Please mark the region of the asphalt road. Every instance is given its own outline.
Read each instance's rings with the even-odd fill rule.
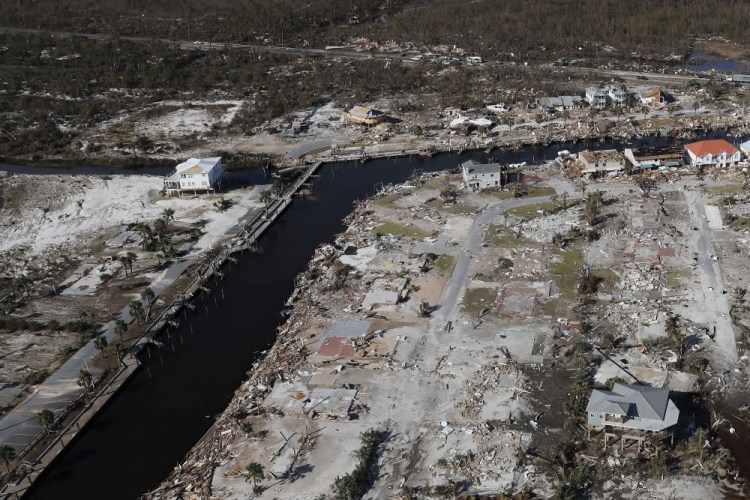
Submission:
[[[685,194],[689,206],[693,226],[698,228],[694,239],[693,246],[698,256],[697,269],[703,296],[704,312],[705,316],[704,321],[710,329],[716,326],[716,335],[713,341],[720,352],[726,363],[726,368],[735,364],[738,360],[735,335],[729,313],[728,294],[725,290],[718,262],[710,257],[716,255],[711,240],[712,231],[708,224],[705,207],[699,193],[693,190],[687,190]]]

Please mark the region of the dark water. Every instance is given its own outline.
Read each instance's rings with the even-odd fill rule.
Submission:
[[[226,269],[224,281],[212,285],[213,294],[197,299],[195,312],[188,312],[178,332],[174,333],[160,352],[156,352],[89,425],[76,441],[64,451],[39,479],[26,497],[31,499],[86,498],[133,499],[154,487],[180,462],[191,447],[208,429],[216,416],[224,410],[261,350],[269,348],[274,341],[276,329],[282,322],[279,313],[292,290],[294,277],[305,268],[315,248],[343,230],[342,219],[351,211],[353,201],[372,194],[376,185],[403,182],[414,170],[434,171],[452,168],[469,158],[481,159],[488,155],[478,153],[471,155],[440,155],[430,159],[375,160],[362,165],[346,164],[324,166],[314,184],[314,195],[297,199],[261,240],[263,254],[242,256],[239,262]],[[490,154],[503,163],[531,162],[554,157],[561,148],[574,152],[582,149],[613,147],[612,142],[593,145],[564,144],[550,148],[528,148],[522,151],[496,151]],[[669,139],[649,139],[648,144],[665,144]]]
[[[733,73],[746,73],[750,72],[750,66],[744,63],[729,59],[718,57],[699,50],[694,50],[690,55],[682,68],[697,71],[708,71],[715,70],[720,72]]]

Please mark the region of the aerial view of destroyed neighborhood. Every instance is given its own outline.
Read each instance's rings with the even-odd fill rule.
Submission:
[[[155,1],[131,0],[0,0],[0,499],[229,500],[251,499],[740,499],[750,495],[750,2],[731,0],[210,0]]]

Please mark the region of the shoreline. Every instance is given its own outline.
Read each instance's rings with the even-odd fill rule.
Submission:
[[[124,365],[99,391],[86,405],[83,411],[71,417],[71,423],[55,435],[52,441],[32,463],[22,476],[7,484],[0,493],[4,495],[18,494],[32,487],[34,481],[43,475],[47,467],[53,463],[67,445],[62,439],[68,437],[67,444],[71,443],[77,434],[84,430],[87,423],[96,417],[99,411],[104,408],[120,389],[139,369],[141,365],[136,358],[146,344],[153,342],[158,345],[160,337],[170,325],[172,320],[189,304],[191,300],[212,277],[221,275],[221,268],[231,259],[234,254],[248,250],[276,221],[290,205],[296,192],[301,189],[305,181],[321,167],[322,161],[307,168],[307,172],[291,185],[283,195],[243,225],[221,245],[221,249],[202,262],[196,260],[181,273],[157,297],[164,295],[173,295],[173,299],[156,318],[151,321],[132,341],[121,361]],[[180,290],[173,289],[178,280],[196,264],[200,267],[197,276]],[[130,363],[124,363],[125,358],[132,358]],[[31,452],[34,448],[29,448],[24,455]]]
[[[446,154],[466,151],[491,150],[504,148],[549,147],[564,144],[576,144],[594,141],[611,142],[626,142],[648,138],[666,136],[659,128],[648,130],[644,133],[620,134],[590,132],[584,136],[569,137],[562,134],[556,134],[550,137],[534,133],[521,137],[494,136],[481,141],[465,135],[463,144],[455,145],[440,144],[431,139],[417,139],[409,150],[386,144],[374,151],[368,146],[360,147],[362,154],[335,155],[331,153],[329,148],[312,154],[310,159],[303,156],[308,164],[319,160],[325,163],[411,156],[421,156],[430,157],[437,154]],[[56,158],[37,161],[21,157],[0,157],[0,164],[15,165],[34,169],[53,168],[57,169],[90,168],[138,170],[173,167],[175,160],[164,158],[135,157],[131,159],[106,156],[95,156],[91,161],[71,158]],[[280,151],[274,154],[218,151],[210,154],[220,154],[227,158],[227,172],[237,172],[257,170],[275,159],[285,158],[288,151]],[[675,139],[683,139],[685,134],[707,135],[719,132],[741,131],[747,127],[743,124],[728,124],[716,117],[716,121],[691,126],[671,127],[668,135]],[[303,143],[289,143],[289,150]],[[250,165],[237,165],[244,161]],[[456,135],[456,143],[462,137]]]

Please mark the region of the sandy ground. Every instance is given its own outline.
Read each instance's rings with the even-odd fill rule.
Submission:
[[[258,199],[263,187],[238,188],[223,194],[166,198],[161,196],[162,177],[134,175],[105,176],[5,174],[0,179],[0,186],[5,202],[0,220],[0,278],[5,286],[3,295],[10,292],[12,280],[25,275],[30,281],[27,292],[31,298],[26,305],[14,311],[14,316],[26,318],[47,325],[53,320],[61,324],[82,318],[91,323],[106,322],[162,274],[154,252],[144,252],[136,241],[119,246],[107,243],[123,234],[128,224],[139,222],[151,224],[163,215],[165,209],[174,210],[174,220],[169,223],[176,248],[186,260],[198,258],[206,251],[218,245],[254,211],[263,206]],[[45,370],[51,371],[66,358],[59,353],[77,343],[77,334],[62,330],[56,331],[46,327],[37,332],[21,331],[0,333],[0,383],[18,384],[31,374]],[[107,259],[132,252],[136,258],[131,275],[118,263],[107,263]],[[0,393],[0,404],[8,404],[23,385],[14,385],[13,394]],[[232,202],[232,206],[222,213],[213,204],[222,197]],[[98,276],[105,272],[113,276],[107,292]],[[50,292],[63,290],[63,295],[49,296]],[[200,234],[190,235],[200,225]],[[67,292],[76,292],[79,296],[68,296]],[[60,288],[64,281],[68,288]]]
[[[731,323],[714,342],[700,329],[711,323],[718,306],[707,304],[707,280],[722,280],[715,260],[694,266],[693,251],[701,237],[710,244],[720,235],[691,206],[714,203],[694,179],[674,179],[660,185],[658,195],[645,196],[626,179],[597,181],[586,188],[603,192],[598,241],[573,240],[563,249],[552,243],[555,234],[586,227],[582,204],[574,204],[581,193],[547,166],[531,173],[542,181],[534,188],[569,192],[568,207],[550,216],[550,196],[516,200],[490,193],[463,193],[455,206],[435,199],[446,180],[429,178],[386,189],[382,196],[350,217],[350,228],[336,243],[358,249],[347,256],[327,245],[319,249],[310,265],[317,277],[301,283],[302,289],[278,347],[305,343],[303,358],[270,356],[274,369],[262,363],[238,393],[215,429],[217,440],[203,442],[175,476],[194,486],[209,453],[222,463],[210,474],[211,494],[219,498],[243,498],[254,494],[253,484],[244,478],[245,466],[256,461],[265,469],[261,497],[294,499],[329,495],[334,480],[352,469],[362,432],[372,428],[388,431],[377,462],[377,475],[367,497],[390,498],[417,487],[428,498],[433,488],[466,481],[464,493],[493,494],[529,490],[549,496],[554,475],[547,462],[518,455],[519,448],[544,457],[563,434],[560,407],[567,397],[570,369],[564,360],[578,332],[576,320],[578,274],[584,266],[603,278],[593,300],[588,341],[609,354],[594,370],[594,380],[601,384],[614,377],[631,378],[680,391],[692,391],[698,374],[677,369],[669,348],[640,344],[648,338],[665,338],[665,317],[670,313],[681,314],[680,333],[691,340],[690,351],[708,359],[712,371],[737,365]],[[678,446],[676,468],[667,479],[643,480],[618,473],[618,451],[611,462],[595,458],[601,446],[593,442],[580,453],[606,470],[594,496],[673,498],[718,498],[723,490],[708,470],[696,477],[697,459]],[[354,275],[337,287],[330,285],[338,262],[353,266]],[[361,332],[340,338],[331,332],[355,323],[364,321]],[[721,389],[730,379],[725,374],[708,382]],[[394,297],[407,278],[408,295],[397,302]],[[180,487],[172,478],[159,489],[162,494]],[[419,314],[422,300],[433,308],[430,319]],[[427,254],[442,256],[432,265],[423,265]],[[620,337],[619,348],[606,339]],[[694,421],[680,424],[694,430]]]

